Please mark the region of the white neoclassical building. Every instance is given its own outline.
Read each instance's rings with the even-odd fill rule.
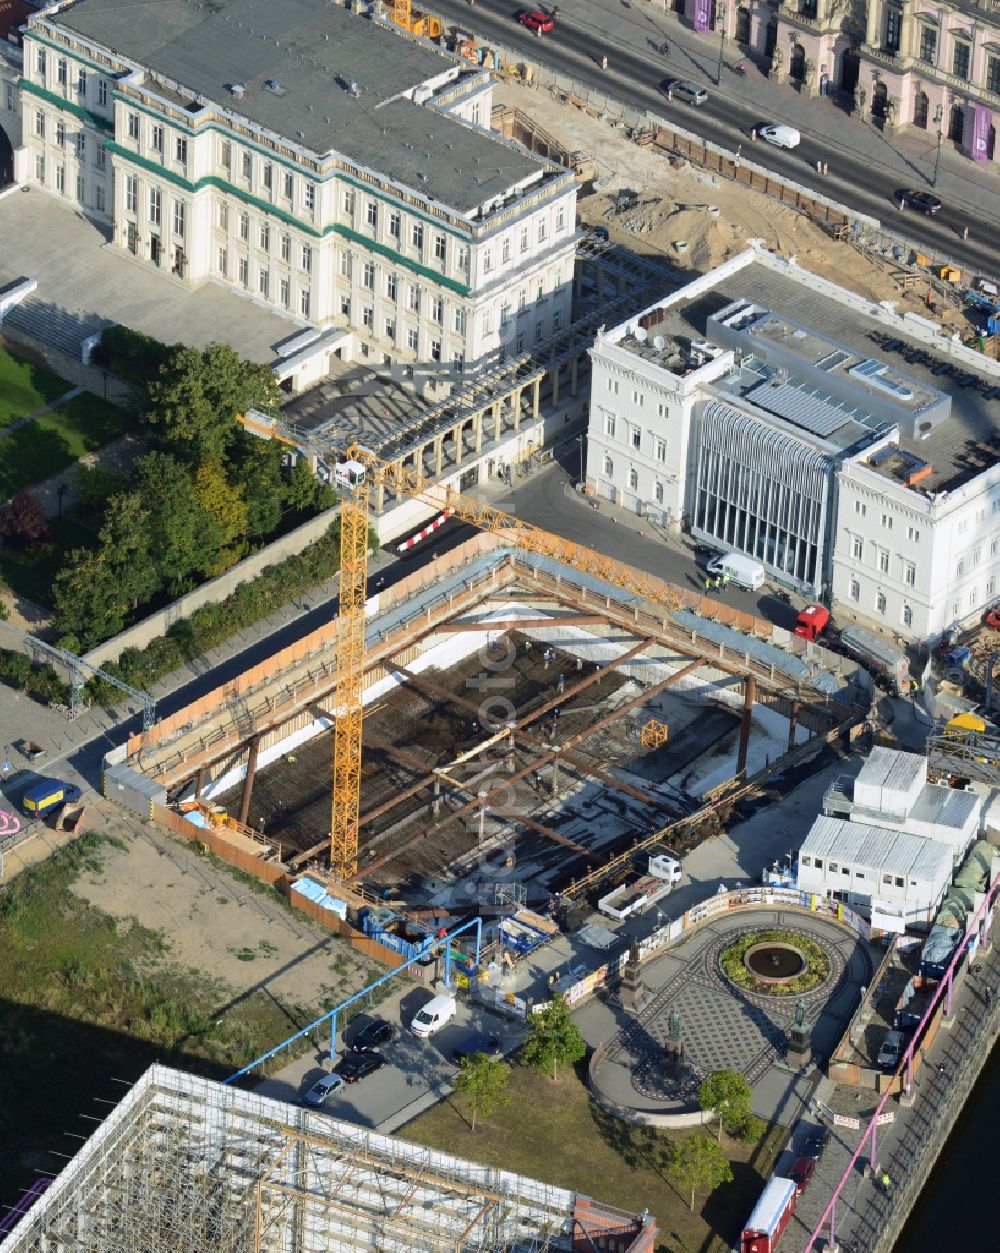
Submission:
[[[457,375],[506,351],[524,351],[569,323],[576,237],[574,174],[489,131],[492,89],[489,71],[326,0],[215,0],[210,4],[149,4],[142,0],[65,0],[30,16],[23,33],[23,69],[3,90],[15,146],[15,178],[110,226],[112,245],[175,284],[219,282],[314,326],[351,329],[363,354],[381,362],[424,364],[429,373]]]
[[[762,249],[753,247],[598,336],[591,352],[593,368],[588,434],[587,489],[666,526],[683,527],[710,544],[754,556],[781,582],[830,599],[840,620],[860,619],[904,640],[925,640],[978,615],[1000,597],[1000,365],[916,314],[897,315]]]

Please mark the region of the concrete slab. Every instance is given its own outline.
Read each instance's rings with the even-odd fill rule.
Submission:
[[[0,262],[0,286],[24,276],[38,279],[35,298],[83,322],[103,318],[129,326],[169,344],[181,342],[200,348],[218,341],[230,342],[245,358],[267,364],[275,358],[274,346],[305,324],[211,282],[192,292],[166,272],[154,274],[108,246],[108,232],[53,198],[34,190],[0,199],[0,234],[5,242]]]

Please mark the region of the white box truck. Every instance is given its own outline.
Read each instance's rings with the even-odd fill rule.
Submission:
[[[708,563],[707,570],[711,576],[728,576],[729,581],[736,585],[751,591],[756,591],[761,587],[765,579],[765,570],[761,563],[742,554],[730,553],[719,557]]]
[[[598,910],[608,916],[621,920],[641,912],[668,894],[681,879],[682,869],[678,861],[666,854],[650,854],[646,870],[635,874],[616,888],[599,899]]]

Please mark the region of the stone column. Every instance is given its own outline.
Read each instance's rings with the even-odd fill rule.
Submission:
[[[557,364],[551,369],[550,374],[552,389],[552,394],[551,399],[553,407],[558,406],[561,366]]]
[[[434,440],[435,470],[435,478],[439,479],[443,471],[443,435],[439,435]]]
[[[533,389],[532,396],[532,420],[537,421],[539,417],[540,405],[540,397],[541,377],[535,379],[532,385]]]
[[[484,410],[477,410],[472,419],[473,425],[475,454],[478,456],[482,453]]]
[[[462,423],[459,423],[452,431],[455,447],[455,462],[456,468],[461,466],[463,460],[464,448],[462,429]]]

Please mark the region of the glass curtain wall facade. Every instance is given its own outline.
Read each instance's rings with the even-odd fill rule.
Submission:
[[[827,582],[828,522],[833,486],[834,460],[789,434],[765,425],[719,401],[710,401],[698,424],[698,440],[694,532],[727,548],[753,557],[775,572],[820,590]]]

